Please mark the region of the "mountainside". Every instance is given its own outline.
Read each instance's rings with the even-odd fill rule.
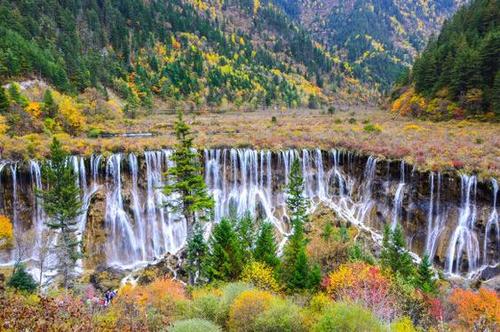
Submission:
[[[0,5],[0,79],[9,80],[31,76],[41,76],[60,90],[72,93],[80,92],[89,87],[111,87],[125,99],[130,109],[140,105],[151,106],[156,97],[171,103],[182,101],[219,106],[224,104],[258,106],[281,104],[288,106],[314,105],[326,100],[326,91],[345,90],[355,91],[359,84],[347,78],[350,72],[337,66],[331,56],[323,49],[301,28],[274,6],[246,0],[221,2],[196,0],[150,1],[123,0],[117,1],[79,0],[55,1],[15,1],[1,0]]]
[[[438,37],[431,40],[420,58],[415,62],[410,75],[402,80],[399,88],[395,92],[396,100],[393,105],[393,111],[401,113],[440,119],[471,117],[489,118],[500,118],[500,0],[475,0],[470,5],[463,8],[448,22],[444,26]]]
[[[408,1],[386,0],[350,0],[346,1],[332,0],[275,0],[291,16],[297,19],[305,27],[334,54],[342,60],[351,64],[355,76],[366,82],[378,85],[383,88],[389,87],[399,74],[403,67],[412,63],[418,53],[422,50],[431,34],[437,32],[444,20],[452,14],[466,0],[442,0],[432,1],[412,0]]]

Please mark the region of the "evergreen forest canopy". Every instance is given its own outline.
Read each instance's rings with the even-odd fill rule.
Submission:
[[[442,30],[438,37],[431,40],[425,50],[415,63],[411,72],[401,78],[399,86],[406,86],[398,91],[399,97],[393,105],[393,111],[442,119],[470,116],[491,118],[500,116],[500,74],[499,70],[500,56],[500,0],[476,0],[456,13],[452,19],[444,25]]]
[[[449,17],[455,10],[466,1],[460,0],[446,0],[426,1],[416,0],[402,1],[368,0],[335,1],[329,0],[276,0],[277,4],[282,7],[289,16],[301,22],[305,28],[309,30],[313,37],[325,44],[330,51],[342,61],[349,65],[354,76],[362,81],[378,87],[382,90],[388,90],[403,70],[413,62],[417,54],[424,49],[430,35],[437,32],[445,18]]]
[[[154,97],[176,100],[189,100],[197,104],[219,105],[229,103],[239,106],[243,104],[262,105],[280,104],[291,107],[307,104],[316,104],[325,98],[321,88],[327,79],[332,90],[341,84],[342,73],[334,66],[331,56],[312,40],[308,34],[273,5],[260,5],[259,1],[237,0],[224,2],[151,1],[121,0],[115,1],[77,0],[54,1],[28,0],[15,1],[1,0],[0,5],[0,79],[7,81],[32,76],[40,76],[61,91],[73,94],[91,87],[111,87],[127,100],[127,107],[151,106]],[[236,25],[230,16],[237,16]]]

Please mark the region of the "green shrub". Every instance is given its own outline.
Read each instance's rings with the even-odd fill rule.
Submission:
[[[368,124],[363,127],[364,131],[370,133],[380,133],[382,131],[381,127],[375,124]]]
[[[199,297],[194,298],[193,300],[188,302],[187,307],[185,311],[184,317],[194,319],[194,318],[203,319],[211,321],[215,323],[223,324],[225,319],[227,316],[228,308],[221,304],[221,299],[215,295],[211,294],[207,294]]]
[[[7,286],[23,291],[33,293],[37,288],[37,284],[33,278],[26,270],[25,265],[21,264],[15,268],[15,270],[7,283]]]
[[[97,138],[102,134],[102,130],[98,128],[92,128],[87,132],[87,136],[90,138]]]
[[[174,323],[168,328],[168,332],[220,332],[223,330],[213,323],[207,320],[199,319],[190,319],[178,321]]]
[[[256,331],[266,332],[291,331],[305,331],[305,329],[299,308],[294,304],[289,301],[281,300],[277,300],[272,303],[270,308],[269,308],[258,316],[255,325]]]
[[[317,323],[313,327],[313,331],[318,332],[331,332],[340,331],[360,332],[371,331],[369,332],[385,331],[382,325],[378,320],[370,311],[358,305],[339,302],[334,304],[328,309],[325,312],[319,319]]]
[[[223,294],[222,293],[222,298],[221,300],[224,305],[230,306],[233,302],[239,295],[245,291],[250,290],[254,288],[254,286],[250,284],[241,282],[237,282],[233,283],[230,283],[225,286],[222,290]]]
[[[351,118],[348,119],[348,121],[350,124],[354,124],[358,121],[356,119],[351,117]]]
[[[330,106],[328,109],[328,114],[332,115],[336,113],[336,108],[334,106]]]

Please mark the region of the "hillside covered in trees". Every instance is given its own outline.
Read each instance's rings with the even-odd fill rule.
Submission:
[[[216,1],[139,1],[131,0],[109,1],[81,0],[53,1],[15,1],[1,0],[0,5],[0,80],[7,81],[29,77],[41,77],[62,92],[76,94],[92,86],[104,92],[104,88],[111,88],[127,101],[127,108],[132,109],[141,106],[151,107],[155,98],[170,102],[185,101],[200,105],[268,106],[278,104],[290,107],[305,105],[315,105],[326,100],[327,91],[340,90],[358,82],[344,79],[350,74],[347,69],[337,65],[331,55],[314,42],[306,31],[294,23],[276,7],[256,1],[238,0],[222,2]]]
[[[395,101],[392,108],[394,112],[437,119],[475,117],[491,119],[500,117],[500,74],[499,70],[500,56],[500,0],[476,0],[469,5],[461,9],[450,21],[446,23],[438,37],[431,40],[422,55],[418,58],[410,72],[401,78],[398,87],[394,93]]]
[[[377,86],[383,90],[388,89],[398,76],[403,68],[412,64],[417,54],[424,48],[429,37],[438,31],[444,21],[463,4],[465,0],[445,0],[429,1],[413,0],[409,1],[365,0],[350,0],[346,1],[330,0],[277,0],[276,2],[292,17],[299,21],[319,41],[323,44],[342,61],[350,64],[354,76],[363,81]]]

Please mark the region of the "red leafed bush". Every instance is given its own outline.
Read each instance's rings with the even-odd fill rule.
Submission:
[[[370,309],[379,317],[385,320],[392,320],[399,313],[398,309],[397,298],[391,291],[392,287],[390,279],[383,275],[380,268],[363,263],[350,263],[341,265],[336,271],[331,273],[322,281],[322,285],[326,292],[335,300],[349,301],[358,303]]]

